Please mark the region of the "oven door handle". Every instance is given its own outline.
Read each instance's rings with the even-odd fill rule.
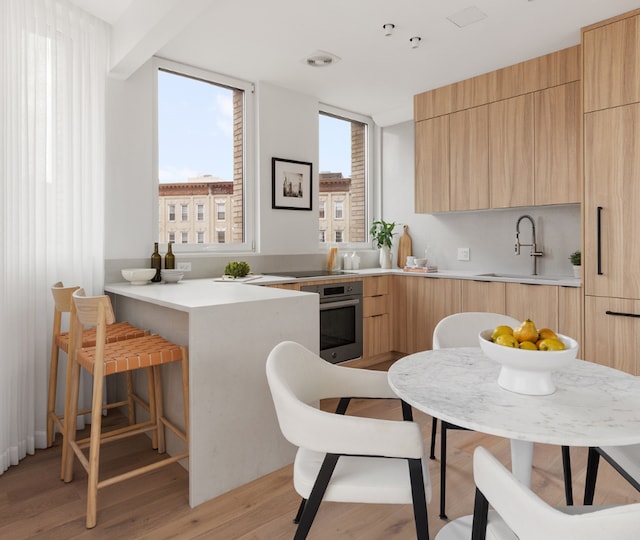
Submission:
[[[350,300],[339,301],[333,302],[326,302],[320,304],[320,311],[346,307],[359,305],[360,301],[359,299],[352,299]]]

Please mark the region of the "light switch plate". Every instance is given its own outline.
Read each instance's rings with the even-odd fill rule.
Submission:
[[[457,257],[458,261],[469,261],[470,259],[470,249],[468,248],[458,248]]]
[[[191,271],[191,262],[178,262],[177,265],[177,270],[190,271]]]

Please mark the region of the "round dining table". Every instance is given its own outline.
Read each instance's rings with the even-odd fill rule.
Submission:
[[[512,472],[521,482],[530,487],[534,442],[570,446],[614,446],[640,443],[640,378],[615,369],[578,359],[552,374],[556,392],[543,396],[532,396],[515,393],[500,387],[497,383],[500,365],[486,357],[479,348],[449,348],[420,352],[404,357],[393,364],[388,373],[389,384],[395,393],[408,404],[429,415],[465,428],[511,439]]]

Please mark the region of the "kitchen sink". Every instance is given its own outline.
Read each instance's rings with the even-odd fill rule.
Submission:
[[[524,280],[539,280],[554,281],[558,281],[558,279],[545,276],[535,275],[512,274],[502,273],[483,273],[475,275],[478,277],[489,277],[502,278]]]

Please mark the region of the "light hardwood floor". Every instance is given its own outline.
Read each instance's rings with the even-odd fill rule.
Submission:
[[[86,476],[77,462],[74,482],[66,484],[59,480],[60,438],[51,449],[37,451],[0,477],[0,538],[10,540],[26,538],[59,539],[114,539],[175,539],[263,540],[292,539],[295,527],[292,521],[300,501],[292,486],[292,468],[288,466],[193,509],[188,506],[188,473],[176,464],[142,477],[100,490],[98,498],[98,524],[94,530],[85,530]],[[308,540],[408,540],[416,538],[411,506],[322,503]],[[504,439],[473,432],[453,431],[449,433],[447,514],[452,519],[472,512],[474,488],[470,458],[476,445],[484,445],[506,465],[510,466],[509,445]],[[561,505],[564,499],[560,448],[536,444],[532,484],[534,491],[551,504]],[[103,448],[104,474],[116,473],[131,462],[144,462],[155,458],[147,438],[142,436],[114,443]],[[622,480],[606,463],[602,462],[596,492],[596,504],[616,504],[640,501],[640,495]],[[396,419],[401,418],[399,402],[393,400],[355,401],[349,408],[349,413]],[[444,524],[438,517],[439,489],[439,460],[429,462],[434,494],[428,508],[431,539]],[[584,485],[586,449],[572,448],[575,499],[581,501]],[[431,417],[415,412],[415,419],[421,424],[427,445],[430,437]],[[113,414],[107,423],[122,423],[122,417]],[[335,408],[335,402],[329,401],[322,405],[328,409]]]

